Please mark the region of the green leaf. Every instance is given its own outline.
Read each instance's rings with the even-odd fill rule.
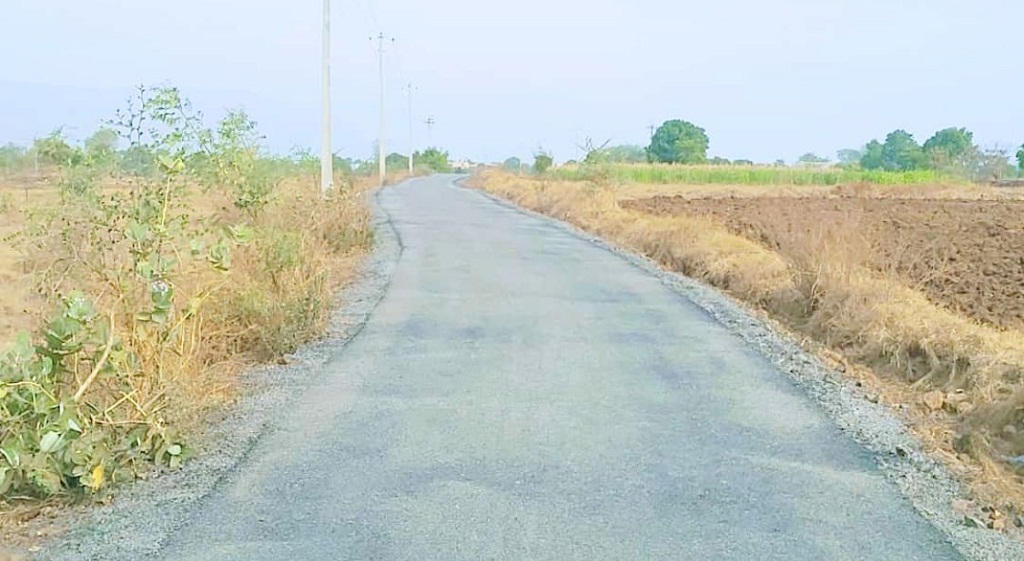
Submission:
[[[254,239],[255,233],[253,229],[245,225],[234,225],[227,228],[234,242],[240,245],[245,245],[250,243]]]
[[[141,243],[149,240],[150,236],[150,229],[146,224],[133,221],[126,227],[125,236],[131,241],[137,243]]]
[[[50,431],[44,435],[40,441],[39,448],[41,452],[49,454],[58,451],[63,443],[60,434]]]
[[[0,456],[2,456],[9,466],[16,468],[20,466],[20,456],[17,451],[12,449],[10,450],[4,448],[0,448]]]
[[[4,467],[0,467],[0,496],[5,496],[13,486],[15,473],[10,468]]]
[[[66,308],[65,315],[70,318],[83,323],[95,318],[96,312],[91,302],[81,292],[73,292],[67,299],[65,303]]]
[[[35,485],[50,495],[57,495],[62,491],[63,487],[60,474],[53,471],[36,469],[31,472],[30,477]]]

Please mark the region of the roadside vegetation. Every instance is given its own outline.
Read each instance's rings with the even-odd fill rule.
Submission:
[[[80,146],[71,143],[58,131],[26,148],[9,145],[0,149],[0,275],[5,293],[0,300],[0,483],[0,512],[48,498],[76,499],[93,495],[159,466],[175,468],[195,452],[204,414],[233,400],[238,374],[249,364],[279,358],[323,333],[339,286],[351,278],[361,257],[373,243],[364,194],[372,180],[348,173],[353,163],[345,160],[332,193],[320,194],[316,160],[306,153],[280,158],[264,152],[256,124],[240,111],[209,127],[176,88],[140,89],[121,112]]]
[[[1024,274],[1019,248],[1024,241],[1024,194],[1003,188],[965,184],[892,181],[893,185],[872,185],[862,180],[837,181],[835,186],[783,186],[766,178],[761,185],[714,181],[653,185],[642,178],[697,177],[699,168],[636,164],[585,164],[545,174],[523,174],[501,168],[478,171],[469,184],[530,209],[547,214],[650,257],[667,268],[710,283],[772,318],[864,388],[869,397],[903,411],[930,451],[971,484],[978,501],[977,516],[992,528],[1005,529],[1024,512],[1024,298],[1018,290]],[[895,177],[927,171],[887,171]],[[602,173],[608,170],[624,170],[622,175]]]

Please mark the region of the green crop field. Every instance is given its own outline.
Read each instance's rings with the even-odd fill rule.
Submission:
[[[567,180],[601,180],[625,183],[678,184],[791,185],[836,185],[852,183],[867,183],[883,185],[904,185],[946,183],[963,183],[963,180],[931,170],[895,171],[847,169],[835,167],[825,168],[807,168],[774,166],[631,164],[609,164],[600,166],[566,165],[549,171],[555,178]]]

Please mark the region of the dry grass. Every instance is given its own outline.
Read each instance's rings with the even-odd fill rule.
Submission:
[[[340,286],[350,281],[373,241],[366,196],[373,182],[362,178],[325,201],[313,180],[295,177],[279,187],[277,199],[256,216],[243,216],[228,193],[191,189],[185,202],[194,221],[216,227],[248,223],[254,233],[253,241],[234,248],[228,273],[220,273],[208,267],[189,268],[186,263],[173,285],[179,302],[205,301],[195,316],[181,316],[178,341],[171,349],[147,339],[132,310],[138,309],[132,295],[111,287],[87,270],[101,258],[86,252],[92,242],[83,238],[79,252],[52,234],[24,235],[37,221],[33,216],[69,212],[54,187],[33,185],[28,191],[0,187],[0,273],[5,290],[0,292],[0,347],[6,347],[17,330],[36,330],[53,306],[42,294],[64,294],[73,289],[88,293],[99,310],[110,311],[117,329],[138,363],[133,365],[141,375],[133,377],[131,394],[125,394],[117,379],[98,378],[90,390],[92,403],[105,407],[128,396],[151,416],[161,416],[160,424],[186,435],[191,446],[199,439],[207,413],[230,404],[236,397],[239,374],[251,364],[276,359],[324,332]],[[49,512],[59,512],[65,498],[0,502],[0,528],[5,531],[2,539],[16,539],[21,522]],[[108,277],[130,265],[130,259],[116,251],[105,253]],[[121,186],[106,186],[104,192],[118,191]],[[76,255],[60,253],[70,248]]]
[[[0,184],[0,284],[3,288],[0,292],[0,342],[10,341],[18,331],[30,329],[35,325],[37,315],[42,305],[42,301],[33,289],[32,272],[25,261],[25,256],[21,248],[22,234],[27,222],[27,216],[31,209],[53,204],[57,198],[56,190],[52,189],[24,191],[12,183]]]
[[[969,482],[978,500],[1000,509],[1024,513],[1024,486],[1020,477],[1002,457],[1024,454],[1024,333],[986,326],[940,307],[894,277],[865,267],[870,250],[854,227],[795,232],[785,244],[786,253],[778,253],[729,231],[724,225],[709,218],[689,215],[659,216],[622,209],[620,199],[679,193],[694,197],[780,195],[780,188],[700,186],[598,186],[587,183],[525,178],[490,169],[475,176],[471,184],[536,211],[556,217],[651,257],[667,268],[708,282],[767,313],[790,330],[816,341],[813,345],[845,372],[870,387],[869,391],[893,406],[905,405],[911,425],[929,449]],[[910,187],[842,186],[831,188],[785,188],[793,196],[949,197],[986,198],[1019,197],[1008,191],[983,187]]]
[[[151,397],[168,390],[174,405],[166,410],[167,419],[190,430],[209,409],[223,406],[234,398],[237,374],[252,364],[277,358],[323,332],[338,289],[351,278],[372,241],[365,195],[372,182],[364,179],[327,201],[321,197],[317,184],[306,178],[295,178],[280,186],[276,199],[257,217],[248,220],[232,203],[232,197],[224,192],[193,190],[188,199],[193,221],[225,226],[249,221],[257,237],[250,243],[235,248],[227,277],[206,267],[181,276],[174,288],[181,302],[205,299],[203,311],[181,325],[181,345],[170,353],[150,354],[138,348],[139,356],[151,358],[141,369],[152,374]],[[38,253],[39,245],[21,244],[19,268],[23,309],[14,327],[32,326],[49,312],[42,298],[30,292],[56,275],[42,273],[54,263],[54,255]],[[124,295],[87,279],[78,269],[58,275],[62,286],[48,285],[41,292],[66,293],[72,286],[93,296],[99,309],[116,309]],[[58,197],[50,190],[41,190],[19,214],[23,217],[58,205]],[[136,320],[128,313],[117,315],[123,333],[137,333]]]

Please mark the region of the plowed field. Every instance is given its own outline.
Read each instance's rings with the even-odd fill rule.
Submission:
[[[689,214],[709,216],[721,221],[732,231],[755,240],[788,256],[795,257],[811,240],[832,245],[833,250],[850,253],[872,268],[897,274],[937,303],[986,323],[1005,328],[1024,329],[1024,201],[942,200],[856,198],[811,198],[777,197],[713,199],[689,199],[681,197],[656,197],[642,200],[621,201],[622,207],[659,215]]]

